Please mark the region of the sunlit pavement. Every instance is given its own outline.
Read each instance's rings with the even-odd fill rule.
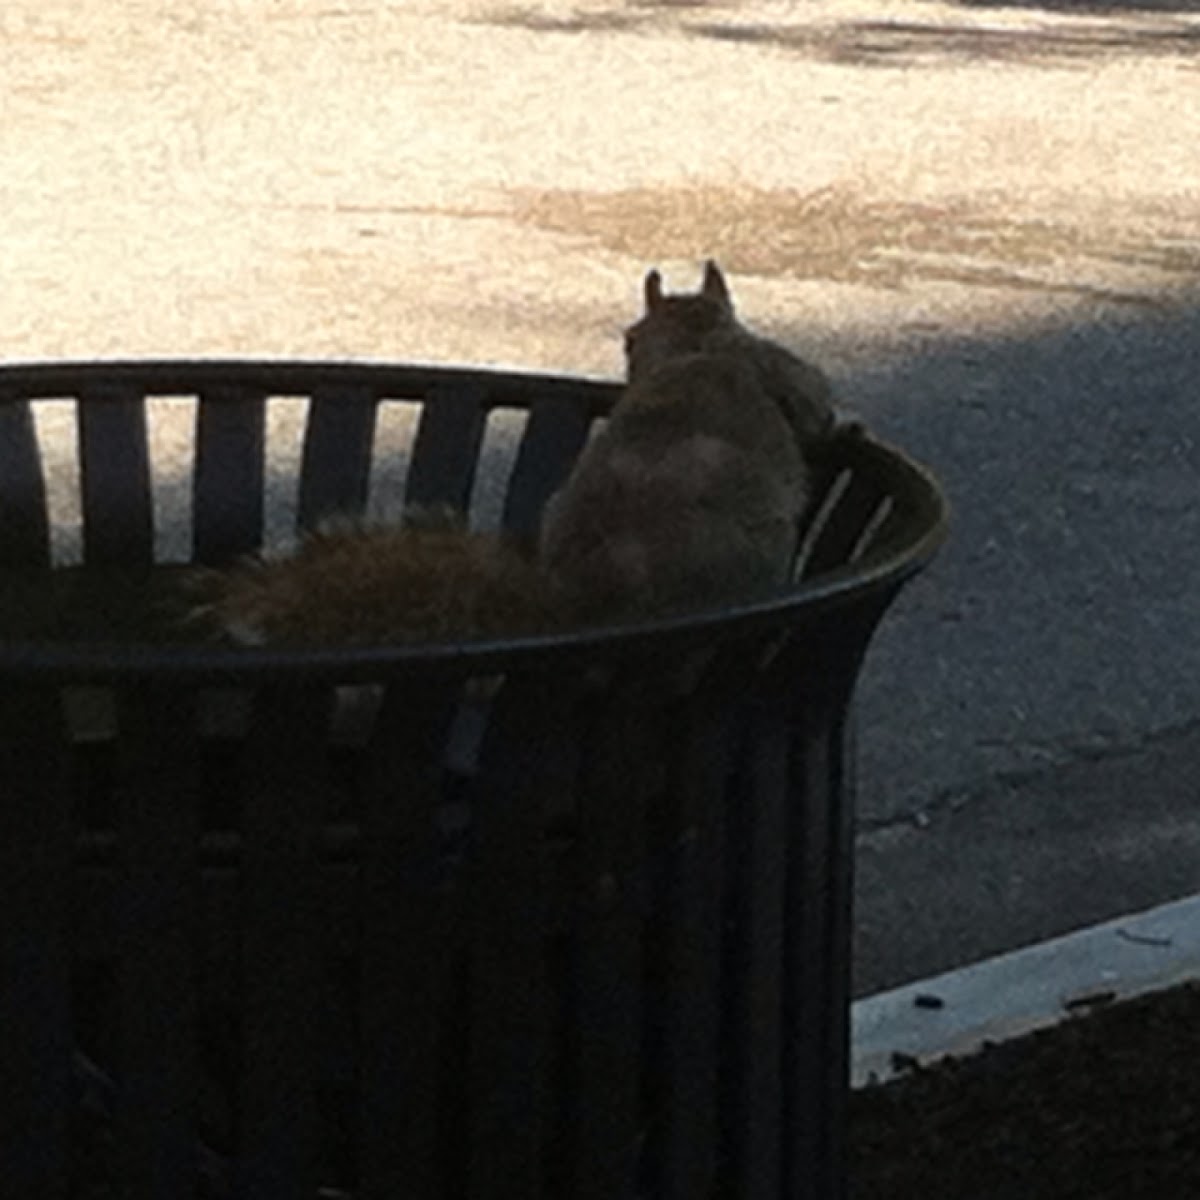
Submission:
[[[703,256],[722,261],[746,319],[827,365],[848,404],[939,472],[956,512],[951,545],[883,627],[861,688],[860,986],[875,989],[1200,887],[1200,663],[1197,475],[1200,471],[1200,235],[1198,14],[1178,5],[1058,7],[849,2],[492,4],[202,0],[167,7],[148,0],[18,0],[0,13],[0,353],[7,359],[205,354],[362,357],[498,364],[610,375],[620,369],[620,328],[636,311],[641,272],[657,262],[676,286],[690,286]]]

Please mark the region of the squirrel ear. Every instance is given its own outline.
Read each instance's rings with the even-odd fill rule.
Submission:
[[[732,302],[728,288],[722,273],[716,263],[711,259],[706,261],[701,294],[716,301],[726,308],[732,311]]]
[[[661,303],[663,296],[661,274],[654,268],[645,277],[644,286],[645,306],[647,312],[651,312]]]

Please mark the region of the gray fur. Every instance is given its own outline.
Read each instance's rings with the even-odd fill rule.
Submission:
[[[743,327],[735,316],[725,281],[715,264],[708,263],[699,293],[665,296],[656,270],[645,277],[645,315],[626,332],[628,384],[605,429],[586,447],[568,481],[546,508],[539,554],[555,588],[580,615],[648,614],[717,605],[763,593],[786,583],[795,547],[797,523],[808,499],[808,473],[802,452],[805,440],[827,435],[835,425],[829,385],[820,371]]]

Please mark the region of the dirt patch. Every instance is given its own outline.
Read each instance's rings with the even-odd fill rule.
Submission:
[[[856,66],[902,68],[996,63],[1059,68],[1094,69],[1098,61],[1153,57],[1174,59],[1185,67],[1193,64],[1200,28],[1187,14],[1172,19],[1153,12],[1078,10],[1061,14],[1040,10],[1035,17],[967,13],[944,6],[930,12],[929,19],[913,21],[871,19],[846,8],[807,9],[785,21],[751,21],[741,11],[705,0],[639,0],[631,5],[593,4],[499,7],[476,19],[483,23],[544,33],[633,32],[670,30],[677,35],[780,49],[817,61]]]
[[[688,25],[687,32],[721,40],[770,45],[829,62],[849,65],[885,67],[940,66],[958,63],[986,62],[1094,69],[1098,58],[1108,60],[1123,56],[1172,56],[1187,61],[1200,43],[1200,27],[1184,23],[1166,26],[1115,26],[1099,23],[1041,24],[1025,27],[997,28],[966,24],[923,23],[894,21],[851,21],[805,28],[793,25],[696,23]]]
[[[661,13],[676,9],[682,13],[725,7],[719,0],[631,0],[622,6],[596,5],[555,6],[542,4],[535,7],[518,5],[498,6],[476,19],[484,23],[548,33],[580,33],[611,30],[628,31],[655,23]]]
[[[559,16],[547,14],[531,9],[514,8],[500,10],[485,19],[486,23],[538,32],[565,33],[579,34],[599,31],[631,29],[643,21],[638,15],[615,11],[580,12]]]
[[[714,257],[733,273],[857,284],[894,289],[919,281],[1081,296],[1135,304],[1159,303],[1162,292],[1200,280],[1200,243],[1165,239],[1148,232],[1136,234],[1104,226],[1076,226],[1044,220],[1016,219],[963,202],[918,203],[860,199],[847,188],[831,187],[805,192],[794,188],[698,186],[642,187],[613,191],[523,189],[507,193],[507,210],[476,215],[502,215],[549,232],[572,235],[641,261]]]
[[[1200,1195],[1200,1074],[1200,984],[1193,983],[1077,1018],[962,1060],[948,1060],[895,1083],[854,1093],[851,1109],[851,1171],[853,1200],[894,1200],[903,1196],[928,1200],[1127,1200],[1131,1197],[1182,1197]]]

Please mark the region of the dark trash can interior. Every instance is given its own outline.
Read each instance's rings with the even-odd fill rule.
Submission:
[[[270,397],[301,397],[308,404],[295,510],[299,527],[365,506],[372,481],[375,416],[390,401],[421,405],[401,500],[468,506],[490,417],[504,408],[527,414],[499,512],[505,525],[526,536],[619,388],[594,381],[404,366],[269,362],[144,362],[0,368],[0,782],[0,859],[6,895],[0,926],[0,1026],[6,1190],[27,1197],[350,1196],[445,1200],[503,1197],[823,1198],[843,1195],[853,789],[848,707],[859,664],[875,625],[902,584],[931,558],[944,533],[944,506],[931,478],[897,451],[867,437],[832,440],[814,462],[822,500],[805,519],[795,587],[769,601],[647,624],[501,641],[345,650],[244,650],[137,635],[173,568],[157,563],[146,397],[185,396],[196,400],[190,559],[214,566],[261,547],[264,535],[264,433]],[[54,538],[36,407],[48,399],[73,411],[78,437],[82,564],[52,567]]]

